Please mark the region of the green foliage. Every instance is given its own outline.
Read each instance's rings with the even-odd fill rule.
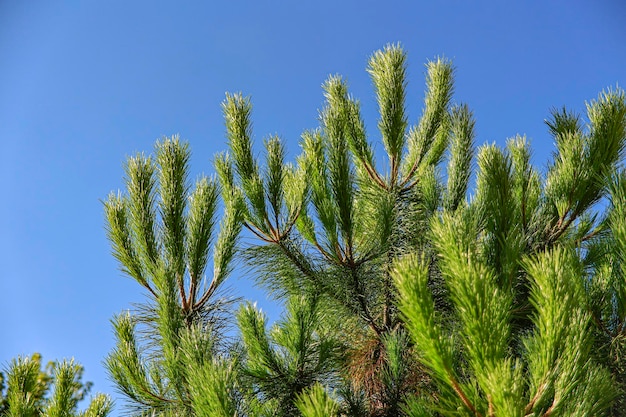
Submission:
[[[451,127],[450,160],[448,168],[447,191],[444,200],[444,208],[450,211],[454,211],[465,198],[469,183],[474,146],[474,122],[472,114],[467,105],[452,108],[451,115]]]
[[[238,313],[239,328],[241,332],[245,357],[242,372],[251,391],[260,402],[275,402],[274,414],[282,416],[296,416],[296,400],[308,389],[318,383],[332,384],[336,377],[336,365],[338,357],[337,343],[327,325],[326,314],[319,300],[308,300],[301,297],[293,297],[287,303],[285,316],[267,332],[266,320],[263,314],[250,304],[242,306]]]
[[[241,225],[240,202],[236,196],[227,199],[219,233],[215,239],[219,186],[214,180],[199,178],[192,190],[188,178],[188,164],[190,153],[187,145],[175,137],[156,143],[156,159],[139,155],[128,159],[126,170],[127,195],[111,194],[104,204],[108,236],[122,270],[149,291],[152,299],[133,316],[129,313],[116,316],[113,321],[117,345],[105,361],[109,372],[119,389],[132,401],[129,410],[142,414],[174,415],[190,412],[207,393],[194,379],[214,374],[220,375],[228,384],[228,373],[221,373],[218,344],[213,342],[215,336],[224,325],[224,313],[228,300],[219,296],[222,285],[230,270]],[[213,275],[207,278],[210,250],[213,245]]]
[[[618,345],[622,335],[608,330],[616,315],[612,312],[622,296],[608,290],[607,284],[618,278],[608,265],[624,250],[609,238],[621,229],[613,214],[623,205],[625,194],[620,194],[620,173],[613,181],[626,139],[624,93],[619,91],[604,93],[587,108],[591,127],[583,132],[580,119],[567,111],[555,112],[548,124],[557,141],[556,163],[550,165],[544,186],[529,163],[530,155],[526,141],[519,137],[509,142],[506,151],[490,146],[483,147],[478,155],[477,198],[453,215],[445,213],[431,223],[431,239],[437,256],[433,258],[406,257],[397,264],[395,274],[400,296],[399,307],[424,363],[437,383],[440,396],[437,401],[411,401],[413,415],[420,415],[428,408],[445,415],[455,415],[460,411],[474,416],[495,415],[606,415],[614,402],[623,403],[624,386],[617,368],[622,359],[597,355],[597,349]],[[434,268],[441,270],[452,306],[452,320],[436,307],[429,284]],[[607,181],[612,204],[606,220],[596,222],[592,204],[607,196]],[[586,157],[603,154],[603,161]],[[617,405],[611,412],[621,414]],[[601,144],[596,135],[603,135]]]
[[[333,75],[323,84],[324,100],[317,129],[304,131],[295,165],[285,161],[287,152],[281,139],[274,135],[264,140],[264,163],[255,157],[249,97],[227,94],[223,106],[229,150],[214,159],[220,184],[203,178],[191,189],[187,179],[188,148],[175,138],[157,144],[156,159],[139,155],[127,161],[127,194],[111,195],[105,203],[109,239],[122,270],[149,291],[151,301],[136,314],[122,314],[113,321],[118,344],[106,362],[112,376],[138,415],[309,416],[530,416],[623,415],[626,408],[626,265],[626,176],[622,167],[626,138],[626,97],[622,89],[607,90],[587,105],[586,119],[566,109],[554,110],[546,124],[557,148],[543,176],[532,164],[530,144],[522,135],[509,140],[504,148],[489,144],[475,151],[474,115],[466,104],[452,104],[454,67],[441,57],[426,64],[426,90],[422,115],[411,127],[406,106],[406,55],[399,45],[389,45],[371,56],[368,66],[381,116],[377,125],[384,150],[383,163],[377,163],[357,101],[349,93],[346,79]],[[256,280],[287,307],[282,319],[270,327],[265,316],[251,304],[244,304],[237,312],[241,340],[228,346],[219,326],[232,311],[217,296],[237,252],[256,273]],[[214,238],[219,190],[225,206],[220,234]],[[205,279],[209,247],[214,246],[213,278]],[[241,248],[235,247],[241,226],[249,233]],[[476,186],[470,190],[470,180],[475,174]]]
[[[375,164],[372,147],[367,138],[358,102],[349,95],[346,80],[332,75],[323,85],[325,103],[320,113],[320,127],[303,134],[297,169],[283,162],[284,149],[277,138],[265,140],[267,180],[261,181],[260,164],[252,155],[251,106],[249,99],[228,95],[223,105],[231,153],[219,158],[218,169],[229,190],[243,196],[247,207],[244,225],[262,242],[246,246],[245,260],[256,267],[261,281],[276,297],[290,299],[294,296],[323,300],[331,313],[327,320],[337,323],[339,336],[349,349],[340,369],[348,392],[359,393],[368,398],[370,413],[395,416],[406,398],[412,382],[421,381],[419,366],[415,361],[390,349],[401,345],[411,352],[410,344],[398,344],[402,325],[395,303],[396,295],[390,272],[395,259],[425,242],[416,239],[428,226],[430,219],[441,206],[444,194],[446,207],[452,211],[462,203],[468,186],[473,148],[473,117],[467,106],[451,107],[453,68],[449,61],[439,59],[428,64],[427,87],[423,115],[415,126],[410,128],[406,108],[406,55],[398,45],[389,45],[371,57],[368,68],[375,89],[380,112],[378,125],[388,160],[388,171],[383,171]],[[452,146],[451,171],[456,177],[444,188],[437,173],[450,142]],[[294,216],[277,216],[281,209],[295,206]],[[286,172],[291,173],[292,181],[281,181]]]
[[[192,363],[188,364],[188,377],[191,401],[191,407],[194,411],[195,415],[211,417],[230,416],[234,416],[238,415],[238,406],[235,393],[237,372],[232,363],[222,359],[216,358],[208,360],[201,364]]]
[[[108,415],[112,408],[112,402],[108,396],[99,394],[92,398],[87,409],[81,412],[77,411],[79,403],[89,394],[92,384],[88,382],[82,383],[83,368],[72,360],[59,362],[51,362],[42,370],[41,355],[34,354],[29,357],[18,357],[12,360],[4,370],[4,374],[0,373],[0,381],[4,382],[6,374],[6,392],[4,384],[0,384],[0,416],[13,417],[103,417]]]
[[[336,415],[339,409],[337,402],[332,399],[320,384],[316,384],[299,395],[296,401],[296,405],[303,417],[331,417]]]

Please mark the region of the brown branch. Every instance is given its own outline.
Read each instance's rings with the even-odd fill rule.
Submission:
[[[492,400],[491,395],[488,395],[488,417],[495,417],[495,413],[494,406]]]
[[[347,261],[348,257],[346,252],[343,247],[338,243],[340,242],[335,242],[334,247],[334,249],[335,253],[339,260],[340,264],[344,264]]]
[[[391,156],[391,172],[390,185],[391,187],[395,186],[398,176],[398,169],[399,171],[397,159],[394,155],[392,158]]]
[[[571,205],[565,212],[562,217],[561,215],[553,228],[551,233],[544,247],[546,247],[554,242],[562,236],[577,217],[581,214],[579,209],[571,213],[569,217],[567,217],[567,213],[569,213],[571,209]]]
[[[277,239],[280,239],[280,227],[279,214],[280,210],[282,207],[282,202],[277,203],[279,204],[278,211],[276,207],[272,207],[274,212],[274,215],[275,227],[272,227],[272,225],[270,225],[270,229]],[[269,224],[269,219],[268,222]]]
[[[580,213],[572,213],[572,215],[564,222],[560,222],[560,227],[557,231],[556,233],[556,237],[554,237],[554,241],[556,240],[564,234],[575,219],[578,215]]]
[[[578,203],[578,207],[574,211],[573,208],[575,205],[573,200],[574,194],[574,187],[572,187],[568,194],[567,205],[567,209],[564,213],[559,219],[556,225],[552,234],[549,238],[549,243],[552,243],[562,236],[563,234],[576,218],[581,214],[583,210]],[[567,214],[571,212],[569,218],[567,218]],[[579,181],[575,181],[576,185]],[[577,174],[575,180],[578,176]]]
[[[364,158],[359,158],[363,164],[370,178],[382,188],[384,189],[388,189],[387,185],[380,176],[374,168]]]
[[[524,410],[524,414],[525,416],[529,414],[537,401],[538,401],[546,387],[547,384],[544,382],[539,388],[536,394],[535,395],[527,405]]]
[[[410,190],[416,185],[420,182],[419,181],[417,178],[416,180],[407,185],[406,184],[408,181],[401,184],[401,192],[406,192]]]
[[[287,237],[296,223],[299,217],[302,210],[303,205],[300,205],[297,209],[292,219],[290,219],[282,234],[280,235],[278,240],[281,241]]]
[[[257,237],[263,241],[267,243],[274,243],[274,241],[270,239],[266,236],[266,234],[259,230],[256,226],[252,225],[248,222],[244,222],[243,225]]]
[[[151,293],[154,298],[158,298],[157,294],[156,293],[149,284],[150,283],[145,282],[140,284],[145,288]]]
[[[279,230],[278,228],[270,227],[270,231],[271,235],[273,241],[278,241],[281,239],[281,235]]]
[[[199,301],[192,306],[194,310],[202,307],[209,299],[213,294],[217,288],[215,277],[214,277],[209,287],[205,292]]]
[[[416,158],[416,159],[413,165],[407,175],[405,179],[401,182],[400,187],[400,188],[405,189],[409,189],[413,187],[417,182],[418,181],[414,181],[412,185],[408,187],[405,187],[409,182],[417,170],[418,167],[421,162],[421,156],[420,158]]]
[[[194,273],[192,275],[190,270],[190,283],[189,298],[188,302],[192,307],[195,303],[197,288],[196,286],[197,278]]]
[[[543,415],[542,417],[547,417],[551,416],[554,410],[556,403],[555,405],[555,401],[553,401],[552,405],[549,407]]]
[[[169,403],[175,402],[173,400],[160,396],[154,393],[148,388],[141,384],[140,386],[141,390],[140,391],[144,393],[146,395],[158,401]],[[151,406],[154,405],[146,401],[140,400],[141,403],[147,406]]]
[[[319,252],[323,255],[325,259],[334,264],[340,266],[342,265],[342,263],[334,257],[322,247],[316,239],[314,242],[315,247],[317,248]]]
[[[179,290],[181,297],[182,306],[183,310],[187,311],[188,310],[190,306],[188,303],[184,286],[184,277],[177,273],[176,275],[176,279],[178,284]]]
[[[477,417],[483,417],[473,405],[469,400],[459,385],[457,381],[453,378],[450,370],[446,369],[449,378],[453,389],[457,394],[460,398],[466,407]]]
[[[575,242],[577,245],[582,243],[586,241],[591,239],[597,235],[601,232],[602,232],[602,228],[601,227],[597,227],[595,230],[576,240],[576,242]]]
[[[277,233],[275,229],[267,216],[267,212],[266,212],[263,218],[263,220],[270,233],[270,236],[276,239]],[[265,234],[264,232],[263,234],[267,236],[266,232]]]

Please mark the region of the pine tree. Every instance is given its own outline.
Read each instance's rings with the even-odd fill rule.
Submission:
[[[251,155],[250,102],[240,96],[229,96],[224,107],[235,175],[224,182],[228,189],[238,189],[246,198],[245,224],[264,244],[247,248],[247,260],[258,268],[262,282],[278,297],[299,293],[323,295],[347,324],[340,332],[352,346],[343,368],[350,391],[360,391],[368,400],[369,415],[395,415],[420,403],[430,388],[438,412],[463,410],[474,415],[595,415],[605,411],[618,392],[608,370],[621,380],[619,369],[623,323],[621,283],[621,246],[613,231],[624,218],[614,214],[600,220],[600,207],[609,195],[616,213],[624,203],[619,185],[608,186],[618,173],[626,138],[626,109],[623,90],[609,90],[587,105],[587,126],[580,116],[567,110],[554,110],[547,124],[558,149],[544,179],[530,163],[530,149],[523,136],[510,140],[505,150],[485,145],[478,153],[477,188],[473,200],[466,200],[474,142],[473,117],[466,105],[451,106],[453,68],[443,59],[429,63],[423,117],[409,129],[405,107],[405,54],[398,46],[389,46],[371,57],[368,69],[374,83],[380,111],[378,126],[386,154],[387,171],[381,172],[367,138],[357,102],[348,93],[345,81],[333,76],[324,84],[326,104],[320,115],[320,128],[304,133],[296,169],[283,163],[284,150],[277,138],[266,142],[267,163],[263,172]],[[403,340],[408,329],[413,343],[404,343],[401,356],[391,349]],[[446,151],[448,156],[447,181],[440,179]],[[593,357],[597,347],[611,352],[605,358]],[[416,362],[409,352],[414,348],[420,360]]]
[[[218,336],[223,336],[224,315],[230,301],[220,291],[231,269],[231,262],[241,226],[237,198],[227,201],[219,233],[215,236],[219,195],[219,187],[215,180],[200,178],[191,190],[188,177],[189,146],[174,137],[157,142],[155,159],[140,154],[128,159],[126,166],[126,194],[111,194],[105,204],[108,236],[123,272],[133,278],[148,292],[149,300],[134,312],[119,315],[112,320],[117,346],[106,360],[107,369],[118,388],[129,400],[129,410],[136,415],[151,415],[174,416],[191,414],[194,407],[208,401],[211,408],[227,407],[231,404],[221,404],[223,395],[217,383],[207,388],[205,378],[220,374],[226,381],[230,376],[229,366],[219,358],[228,349]],[[206,277],[212,245],[213,249],[213,272],[210,278]]]
[[[71,360],[49,362],[46,367],[42,369],[41,357],[38,353],[31,356],[13,358],[0,377],[0,417],[106,417],[112,409],[112,401],[106,395],[98,394],[92,398],[88,407],[83,412],[78,412],[78,403],[86,398],[93,385],[89,382],[82,383],[83,367]]]
[[[424,238],[429,219],[444,205],[453,210],[465,197],[473,148],[473,118],[467,106],[451,106],[453,68],[449,61],[442,59],[427,63],[427,86],[423,113],[418,123],[409,129],[405,107],[406,85],[406,56],[399,46],[389,46],[371,56],[368,69],[376,90],[380,113],[378,125],[386,154],[387,170],[383,171],[376,163],[372,145],[368,142],[358,102],[349,95],[346,81],[334,75],[324,83],[325,104],[320,116],[320,128],[303,133],[301,154],[295,167],[284,162],[285,149],[277,137],[265,141],[266,163],[263,170],[253,156],[250,101],[240,95],[228,95],[224,107],[230,155],[219,159],[218,172],[236,174],[220,175],[224,189],[243,194],[245,201],[244,226],[263,243],[248,247],[244,253],[246,260],[257,268],[261,281],[279,299],[293,294],[324,298],[333,314],[348,351],[340,373],[344,375],[345,391],[364,398],[369,415],[398,415],[405,394],[427,383],[421,368],[408,354],[409,344],[398,312],[391,270],[396,259],[428,245]],[[451,148],[451,179],[445,192],[437,177],[447,146]],[[404,351],[397,355],[390,346]]]
[[[266,329],[266,320],[263,314],[252,305],[242,305],[238,313],[238,319],[244,350],[246,354],[241,373],[245,385],[249,387],[248,393],[257,415],[300,416],[297,405],[299,399],[306,391],[316,386],[332,387],[335,383],[338,360],[340,355],[334,329],[328,328],[327,311],[319,300],[313,300],[295,296],[287,301],[285,316],[275,324],[269,332]]]
[[[412,415],[525,416],[622,415],[626,401],[624,362],[626,323],[626,174],[621,166],[626,145],[626,98],[622,89],[607,90],[587,105],[587,119],[566,109],[553,110],[546,124],[557,145],[554,157],[543,173],[531,164],[531,149],[524,136],[511,139],[503,150],[491,144],[474,150],[474,118],[468,106],[452,104],[454,70],[450,62],[441,58],[427,63],[425,103],[420,119],[410,128],[405,103],[407,93],[406,56],[400,46],[390,45],[372,55],[368,67],[376,93],[380,115],[378,126],[385,154],[376,156],[358,106],[342,77],[332,76],[324,84],[325,105],[320,113],[320,127],[302,134],[302,151],[295,164],[287,163],[285,146],[277,136],[264,140],[265,162],[255,159],[250,100],[239,94],[228,94],[223,104],[229,150],[215,161],[225,207],[224,236],[218,240],[217,272],[208,288],[219,289],[234,253],[239,226],[253,239],[242,246],[238,256],[255,270],[259,283],[288,307],[282,319],[268,331],[264,316],[251,305],[243,305],[237,314],[242,341],[227,349],[219,343],[222,335],[211,318],[222,305],[211,293],[197,297],[194,291],[205,268],[210,239],[193,235],[213,228],[218,186],[213,185],[209,208],[193,209],[204,200],[193,192],[186,210],[186,146],[173,139],[157,145],[158,185],[154,162],[141,156],[128,160],[128,196],[111,196],[105,205],[111,242],[123,269],[148,290],[152,302],[137,315],[122,315],[114,321],[119,344],[108,360],[109,370],[121,389],[138,407],[139,415],[311,415],[381,416]],[[475,191],[467,198],[475,153],[477,162]]]

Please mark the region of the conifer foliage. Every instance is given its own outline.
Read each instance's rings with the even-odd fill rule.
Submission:
[[[56,361],[48,363],[46,367],[42,369],[41,357],[38,353],[31,356],[19,357],[12,360],[0,376],[0,416],[5,417],[106,417],[112,409],[112,402],[108,396],[101,394],[92,397],[89,406],[82,412],[78,412],[78,403],[86,398],[90,391],[92,384],[88,382],[82,382],[83,368],[73,360]]]
[[[139,415],[188,415],[195,406],[229,407],[221,401],[226,392],[218,392],[221,387],[217,384],[207,387],[204,379],[215,374],[228,378],[230,370],[219,358],[220,345],[212,336],[221,326],[226,300],[219,295],[221,287],[231,269],[230,265],[241,226],[237,203],[226,204],[219,234],[215,233],[219,188],[216,182],[203,177],[191,188],[188,177],[189,148],[175,136],[157,142],[155,159],[140,154],[129,159],[126,168],[127,194],[111,194],[105,204],[108,236],[112,244],[114,256],[119,260],[122,269],[148,291],[149,301],[139,308],[139,314],[121,314],[112,320],[117,343],[116,347],[106,360],[106,365],[119,390],[130,399],[129,408]],[[209,280],[206,276],[213,245],[213,272]]]
[[[119,388],[130,400],[132,415],[281,416],[569,416],[622,415],[626,401],[626,285],[626,176],[622,165],[626,143],[626,99],[623,89],[608,89],[588,104],[585,118],[567,109],[554,110],[546,123],[557,147],[552,161],[543,172],[531,165],[531,147],[522,135],[509,140],[504,150],[490,144],[475,150],[474,117],[467,105],[453,103],[453,64],[442,58],[426,64],[426,89],[421,117],[411,126],[405,101],[407,95],[406,54],[399,46],[390,45],[372,55],[368,65],[379,108],[378,133],[368,136],[358,101],[349,94],[346,80],[336,75],[326,80],[319,127],[302,133],[301,152],[294,163],[286,162],[284,143],[276,136],[264,140],[265,161],[255,158],[251,100],[239,94],[227,94],[223,106],[229,150],[214,160],[220,184],[202,178],[192,191],[187,181],[188,146],[174,138],[157,143],[156,160],[140,155],[127,161],[127,194],[112,194],[105,204],[109,238],[122,269],[148,291],[149,302],[137,311],[113,319],[118,344],[106,363]],[[235,312],[218,293],[236,257],[251,267],[259,283],[287,307],[282,319],[268,329],[265,316],[251,304],[244,304]],[[215,242],[212,279],[205,278],[220,193],[224,203],[224,219]],[[236,316],[240,334],[230,346],[220,325],[229,315]],[[383,153],[376,154],[370,136],[381,137]],[[237,245],[240,229],[250,238]],[[476,188],[470,191],[469,182],[475,174]]]

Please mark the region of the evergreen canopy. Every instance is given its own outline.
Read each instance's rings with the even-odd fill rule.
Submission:
[[[525,137],[510,138],[504,150],[492,144],[475,149],[474,118],[467,104],[453,104],[453,65],[442,58],[427,63],[423,113],[412,126],[406,112],[406,55],[399,46],[390,45],[372,55],[368,65],[379,107],[378,127],[385,154],[375,155],[357,102],[349,93],[346,80],[334,75],[323,84],[325,102],[317,129],[304,131],[296,163],[286,163],[284,143],[276,136],[264,140],[265,159],[262,163],[254,155],[250,100],[239,94],[227,94],[223,107],[229,151],[217,156],[214,164],[220,181],[201,179],[192,188],[188,179],[189,147],[176,137],[157,142],[155,158],[138,155],[127,162],[126,193],[111,194],[105,204],[108,236],[122,270],[148,291],[148,302],[137,311],[114,318],[117,345],[106,361],[110,374],[128,401],[128,414],[146,416],[333,416],[573,416],[624,415],[626,392],[624,352],[626,341],[626,174],[622,165],[626,140],[626,96],[620,88],[606,90],[587,105],[586,117],[566,109],[554,109],[546,124],[557,146],[552,161],[543,172],[531,165],[531,149]],[[235,310],[219,292],[236,258],[246,262],[260,284],[287,306],[283,318],[268,329],[264,315],[249,303]],[[231,341],[221,324],[235,317],[241,334]],[[215,238],[220,193],[225,206],[219,234]],[[476,187],[468,195],[469,181],[475,175]],[[241,227],[251,239],[238,241]],[[213,274],[207,272],[213,246]]]
[[[89,406],[82,412],[78,412],[78,403],[86,398],[90,391],[92,386],[91,382],[82,383],[83,368],[72,360],[57,361],[49,362],[46,367],[42,369],[41,357],[38,353],[31,356],[13,358],[0,375],[0,416],[5,417],[106,417],[112,409],[112,401],[108,396],[101,394],[92,397]]]

